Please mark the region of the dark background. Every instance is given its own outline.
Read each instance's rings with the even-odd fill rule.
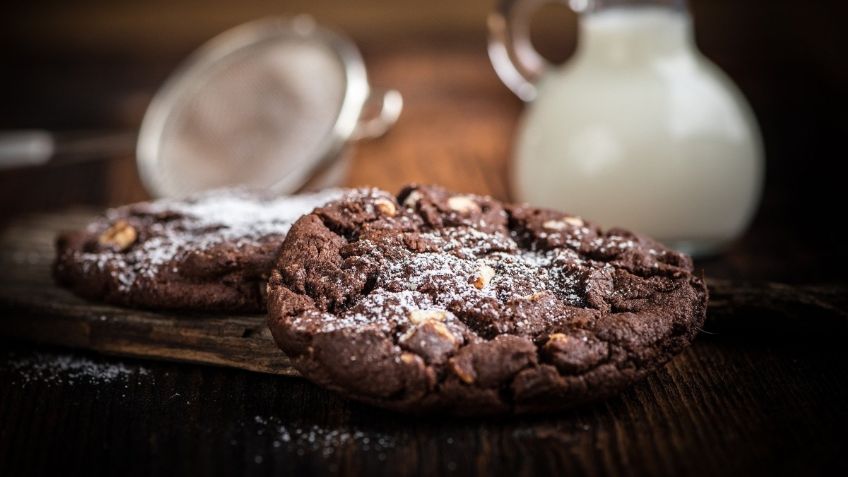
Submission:
[[[409,419],[349,404],[304,382],[198,366],[131,362],[128,377],[105,382],[25,380],[35,366],[14,363],[68,352],[7,343],[0,372],[0,474],[64,467],[70,474],[99,469],[144,474],[198,470],[227,474],[239,471],[433,473],[499,472],[512,475],[537,472],[688,474],[824,474],[848,471],[844,454],[848,366],[841,346],[818,337],[767,339],[705,336],[664,370],[618,398],[563,416],[481,423]],[[248,1],[228,2],[150,0],[144,2],[88,0],[68,2],[35,2],[7,7],[0,21],[0,129],[47,128],[65,132],[136,129],[151,95],[181,59],[208,38],[236,24],[263,16],[306,12],[352,36],[363,50],[372,84],[400,89],[407,101],[403,117],[389,137],[359,146],[347,184],[396,188],[408,181],[440,182],[452,188],[509,197],[505,179],[513,129],[522,106],[496,78],[485,53],[485,17],[493,2],[481,0]],[[768,173],[763,204],[749,233],[721,258],[699,263],[712,277],[797,283],[844,283],[848,255],[842,230],[846,215],[845,142],[848,137],[848,1],[694,0],[690,2],[700,49],[734,79],[753,106],[764,135]],[[0,224],[23,212],[57,210],[73,205],[113,205],[146,198],[136,179],[132,156],[89,164],[0,173]],[[550,57],[561,60],[574,50],[576,18],[562,8],[550,7],[536,21],[535,43]],[[303,436],[283,441],[281,427]],[[94,363],[112,363],[108,359],[88,356]]]
[[[265,16],[306,12],[352,36],[363,50],[373,84],[395,87],[405,95],[407,108],[394,134],[382,141],[359,148],[349,185],[369,184],[394,189],[411,180],[436,180],[459,190],[470,186],[456,174],[434,175],[430,171],[460,161],[477,166],[488,193],[507,197],[505,177],[513,126],[522,106],[495,77],[485,53],[485,17],[493,2],[486,0],[397,0],[264,2],[253,0],[226,2],[149,0],[144,2],[80,0],[71,2],[32,2],[16,5],[0,19],[0,128],[46,128],[62,131],[130,130],[137,128],[150,97],[174,67],[203,41],[238,23]],[[766,145],[768,176],[763,205],[752,235],[742,242],[746,260],[757,262],[757,267],[740,266],[726,272],[793,282],[841,279],[847,252],[832,227],[845,204],[842,169],[848,125],[846,2],[833,1],[691,0],[699,48],[734,79],[750,101],[761,125]],[[118,204],[146,197],[137,182],[131,156],[107,163],[0,174],[0,218],[23,211],[53,209],[71,204]],[[562,60],[574,49],[576,18],[564,8],[551,6],[537,16],[534,36],[538,47],[551,58]]]

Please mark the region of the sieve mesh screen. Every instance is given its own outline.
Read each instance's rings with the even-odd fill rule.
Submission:
[[[252,44],[227,56],[193,80],[169,111],[158,148],[157,173],[160,187],[168,195],[182,195],[212,188],[238,184],[267,187],[292,170],[310,165],[323,154],[343,102],[346,85],[344,64],[332,49],[319,42],[288,38],[284,41],[268,41]]]

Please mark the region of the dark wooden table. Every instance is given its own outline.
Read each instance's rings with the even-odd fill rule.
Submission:
[[[0,475],[49,474],[208,474],[525,475],[548,474],[705,475],[845,475],[848,471],[848,361],[844,335],[810,327],[766,323],[751,333],[703,333],[692,347],[662,370],[614,399],[558,415],[492,420],[413,418],[349,403],[302,380],[203,366],[114,358],[11,341],[0,341]],[[6,15],[0,29],[0,128],[49,127],[64,131],[135,128],[152,93],[177,62],[203,39],[237,22],[266,14],[308,10],[350,32],[362,45],[374,84],[398,87],[407,99],[404,116],[390,136],[358,147],[348,185],[369,184],[393,189],[410,180],[439,182],[453,188],[509,197],[506,179],[512,132],[522,106],[497,80],[487,62],[482,27],[488,2],[408,1],[294,2],[284,10],[254,1],[211,7],[196,0],[174,4],[161,0],[139,3],[86,1],[72,4],[34,3]],[[835,225],[845,221],[844,176],[839,174],[848,136],[844,23],[846,3],[744,2],[692,0],[700,47],[736,80],[754,106],[765,136],[769,170],[763,205],[749,233],[722,257],[699,264],[710,277],[808,284],[845,283],[846,246]],[[116,157],[100,163],[0,174],[0,224],[28,211],[59,210],[70,205],[111,205],[144,198],[130,157]],[[548,28],[539,40],[541,48],[560,53],[573,47],[573,20],[566,17],[563,31]]]

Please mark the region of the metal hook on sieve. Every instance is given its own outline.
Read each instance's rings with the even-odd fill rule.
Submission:
[[[360,117],[359,121],[350,137],[355,140],[377,138],[383,135],[397,122],[403,107],[403,100],[401,95],[397,90],[391,89],[384,90],[379,88],[378,90],[372,90],[366,102],[366,106],[371,102],[379,101],[379,111],[377,115],[373,117]]]

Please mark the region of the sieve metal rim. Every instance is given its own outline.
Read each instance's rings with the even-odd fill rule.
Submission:
[[[337,55],[344,72],[345,91],[335,122],[330,133],[317,148],[318,153],[312,162],[303,164],[275,182],[270,189],[292,192],[307,182],[314,173],[327,167],[339,157],[346,144],[353,138],[363,108],[371,93],[365,66],[359,50],[349,38],[337,32],[318,25],[307,14],[293,17],[274,17],[257,20],[236,26],[212,38],[202,45],[180,64],[155,94],[143,118],[139,133],[136,151],[137,168],[143,185],[153,197],[169,196],[159,177],[159,148],[171,111],[187,98],[184,93],[192,84],[225,59],[248,47],[270,40],[288,38],[321,42]]]

